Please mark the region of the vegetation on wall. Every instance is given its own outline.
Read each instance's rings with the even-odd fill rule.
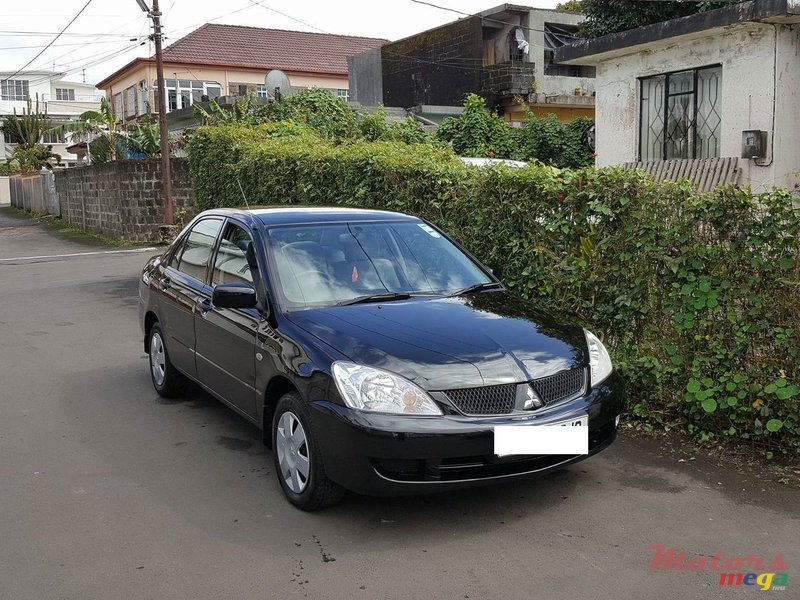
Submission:
[[[580,28],[581,35],[591,38],[618,32],[714,9],[729,5],[734,2],[692,1],[686,2],[674,1],[610,0],[570,0],[557,5],[557,9],[583,13],[587,18]]]
[[[229,126],[200,128],[190,140],[190,165],[199,208],[241,205],[240,183],[251,203],[347,205],[394,210],[423,216],[448,231],[483,261],[502,271],[503,281],[516,292],[549,309],[571,314],[605,338],[625,379],[629,410],[639,417],[690,432],[702,440],[727,437],[746,441],[767,452],[797,452],[800,447],[800,301],[800,218],[787,191],[778,191],[756,196],[745,190],[722,188],[710,196],[695,196],[688,184],[655,184],[646,174],[617,168],[564,170],[538,164],[516,170],[501,166],[485,169],[465,167],[448,148],[419,143],[412,153],[400,142],[309,143],[292,136],[276,137],[262,128]]]

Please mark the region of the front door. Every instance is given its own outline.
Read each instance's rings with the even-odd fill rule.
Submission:
[[[222,218],[208,218],[197,222],[186,237],[184,242],[178,247],[163,270],[159,271],[157,284],[160,290],[159,303],[159,315],[166,339],[165,343],[171,360],[178,370],[192,377],[196,377],[195,345],[195,307],[198,300],[209,289],[206,283],[208,266],[212,251],[223,222]]]
[[[257,275],[257,267],[254,263],[254,253],[250,252],[248,261],[248,248],[253,242],[252,236],[244,227],[229,221],[225,229],[214,260],[209,293],[198,300],[195,320],[198,379],[204,384],[246,415],[255,416],[257,402],[255,385],[256,359],[256,338],[261,320],[260,312],[256,309],[237,309],[219,308],[212,305],[211,296],[214,286],[224,283],[239,283],[254,286],[254,271]]]

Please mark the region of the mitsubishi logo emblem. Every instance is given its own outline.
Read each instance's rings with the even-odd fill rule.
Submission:
[[[542,407],[543,403],[536,393],[531,385],[527,385],[526,396],[523,408],[526,410],[537,409]]]

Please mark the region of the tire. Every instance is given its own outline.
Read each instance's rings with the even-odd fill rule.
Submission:
[[[272,445],[276,476],[285,495],[291,503],[302,510],[313,511],[332,505],[340,501],[344,494],[344,490],[326,476],[322,456],[311,429],[306,404],[297,392],[290,392],[281,397],[277,405],[272,422]]]
[[[159,324],[155,323],[152,327],[149,334],[149,359],[151,379],[154,387],[158,394],[165,398],[175,398],[183,394],[190,381],[174,367],[170,360],[164,341],[164,334]]]

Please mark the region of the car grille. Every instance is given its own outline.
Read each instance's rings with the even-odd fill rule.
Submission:
[[[465,415],[477,416],[484,415],[502,415],[512,413],[515,407],[517,383],[482,387],[449,390],[442,392],[455,408]],[[561,371],[553,375],[531,381],[530,385],[545,405],[579,394],[584,390],[586,378],[586,369],[582,368]]]
[[[461,412],[468,415],[486,415],[507,414],[513,411],[516,397],[516,383],[484,387],[449,390],[444,393],[453,405]]]
[[[565,370],[550,376],[534,380],[530,384],[536,393],[545,405],[577,394],[583,390],[585,385],[585,368],[575,368],[577,369]]]

